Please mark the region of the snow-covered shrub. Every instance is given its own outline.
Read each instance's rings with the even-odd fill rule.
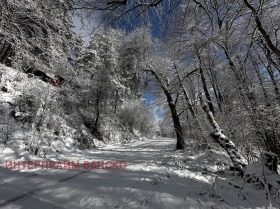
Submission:
[[[112,117],[107,117],[102,120],[100,128],[100,132],[102,133],[104,142],[107,143],[126,143],[132,140],[133,139],[140,139],[140,137],[135,133],[131,133],[128,127],[124,125],[122,121],[116,116],[110,116]]]
[[[134,132],[134,129],[147,136],[154,134],[157,130],[158,129],[154,113],[144,104],[144,102],[138,99],[131,99],[133,100],[129,100],[125,101],[123,105],[119,114],[119,116],[123,124],[127,125],[132,133]]]
[[[274,194],[279,194],[280,190],[280,177],[277,171],[277,156],[276,154],[267,152],[263,152],[260,157],[259,160],[247,166],[245,170],[244,179],[245,183],[248,183],[259,189],[267,190],[265,191],[268,192],[266,193],[276,195]]]
[[[35,121],[37,110],[38,112],[39,104],[38,100],[35,96],[31,95],[25,95],[16,99],[15,104],[15,108],[13,112],[12,111],[12,116],[17,120],[19,120],[25,123],[31,123]]]

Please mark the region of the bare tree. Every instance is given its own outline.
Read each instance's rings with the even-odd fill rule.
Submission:
[[[166,98],[167,103],[170,111],[171,113],[173,123],[175,132],[177,138],[176,149],[184,149],[185,147],[185,140],[183,136],[183,132],[181,124],[179,115],[176,108],[176,105],[178,101],[179,94],[177,92],[175,100],[173,97],[173,90],[171,88],[169,78],[163,75],[160,76],[158,72],[151,66],[150,69],[144,70],[147,72],[151,73],[154,77],[162,89]]]

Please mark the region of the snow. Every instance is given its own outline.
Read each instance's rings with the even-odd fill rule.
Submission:
[[[188,209],[205,208],[221,209],[268,208],[269,204],[263,190],[258,190],[247,184],[243,183],[240,177],[232,175],[227,169],[230,160],[224,151],[216,149],[198,149],[191,145],[187,148],[186,152],[174,151],[175,140],[167,138],[155,138],[150,140],[140,141],[134,141],[125,144],[103,145],[91,150],[81,150],[73,148],[69,150],[65,150],[56,157],[41,160],[63,160],[75,161],[80,160],[81,163],[85,161],[125,161],[128,166],[124,169],[96,169],[88,170],[80,166],[80,170],[46,169],[29,169],[11,170],[5,168],[5,160],[40,160],[37,156],[30,156],[22,157],[24,153],[17,152],[9,148],[1,147],[0,152],[1,159],[0,176],[0,208],[24,208],[33,209],[44,208],[83,208],[106,209],[119,208],[128,209],[133,208],[174,209],[184,208]]]
[[[42,157],[54,157],[60,152],[64,150],[70,150],[81,145],[78,139],[83,139],[92,140],[97,145],[104,143],[96,140],[84,125],[80,114],[78,114],[79,110],[75,109],[70,105],[66,107],[58,101],[63,101],[66,95],[70,96],[68,86],[58,87],[53,86],[35,77],[29,78],[28,75],[18,70],[0,64],[0,89],[5,87],[8,91],[0,91],[0,142],[16,150],[21,149],[28,149],[32,152],[30,145],[34,147],[39,147],[38,155]],[[113,143],[126,141],[134,136],[126,131],[117,117],[109,116],[109,118],[105,118],[101,128],[104,135],[104,139],[105,143]],[[34,108],[25,112],[19,109],[20,104],[26,101],[26,98],[34,99]],[[25,124],[24,120],[30,118],[35,121]],[[10,114],[14,112],[16,120]],[[78,99],[74,97],[70,99]],[[39,130],[37,125],[35,124],[39,124]],[[29,155],[26,151],[25,155]]]
[[[179,209],[184,208],[188,209],[205,208],[226,209],[269,208],[269,201],[264,190],[257,189],[243,181],[240,176],[236,176],[228,169],[232,162],[224,151],[214,147],[218,146],[198,146],[189,143],[185,152],[174,150],[176,139],[162,138],[154,138],[141,140],[140,136],[133,140],[124,140],[123,128],[117,126],[118,122],[113,117],[108,120],[103,128],[108,136],[108,144],[94,139],[95,148],[82,150],[78,148],[75,133],[80,130],[84,136],[89,134],[84,127],[69,127],[65,118],[55,112],[52,116],[52,129],[43,126],[39,133],[34,126],[28,127],[8,116],[13,109],[14,101],[28,91],[32,92],[32,87],[36,87],[39,92],[43,92],[42,96],[43,100],[47,88],[48,94],[48,101],[59,90],[37,79],[29,78],[25,74],[10,68],[0,65],[0,73],[1,87],[5,86],[9,91],[0,93],[0,204],[0,208],[18,209],[59,208],[75,209],[79,208],[110,209],[114,208],[127,209],[133,208],[170,209],[174,208]],[[6,163],[12,162],[27,161],[34,162],[39,161],[60,162],[69,161],[80,162],[80,169],[56,169],[36,168],[6,169]],[[85,169],[86,162],[109,162],[125,161],[127,166],[123,169]],[[27,151],[25,143],[34,140],[42,141],[42,146],[49,140],[50,144],[48,153],[34,156]],[[57,137],[54,133],[55,124],[60,127],[61,136]],[[279,208],[279,199],[271,198],[276,206],[271,208]],[[7,144],[2,143],[8,138]],[[50,109],[46,115],[50,116]]]

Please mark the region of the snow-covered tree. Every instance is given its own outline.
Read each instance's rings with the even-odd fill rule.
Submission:
[[[123,43],[119,51],[120,73],[122,80],[123,85],[127,87],[129,91],[126,93],[132,97],[137,97],[141,91],[142,81],[142,72],[146,65],[147,57],[147,50],[151,45],[152,41],[151,34],[149,29],[142,27],[144,28],[136,28],[135,30],[128,34],[123,39]]]
[[[154,114],[151,109],[149,109],[145,103],[145,101],[140,99],[131,99],[129,100],[125,100],[121,108],[119,115],[123,123],[128,125],[130,129],[131,132],[135,132],[133,131],[136,130],[140,133],[146,136],[150,136],[156,133],[158,130],[156,119]]]
[[[72,29],[72,19],[69,10],[71,8],[71,4],[67,1],[53,1],[49,0],[43,1],[36,0],[32,1],[19,1],[21,0],[12,1],[6,0],[1,8],[0,27],[0,32],[1,46],[2,50],[0,56],[0,61],[9,65],[16,65],[19,67],[27,68],[31,65],[37,65],[37,68],[49,67],[48,69],[57,67],[57,63],[67,63],[70,50],[73,48],[76,42],[76,38]]]

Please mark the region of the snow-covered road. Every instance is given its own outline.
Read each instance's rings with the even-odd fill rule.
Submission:
[[[81,163],[79,170],[72,169],[60,170],[62,169],[12,170],[6,169],[2,161],[0,171],[0,208],[29,209],[76,209],[80,208],[103,209],[109,209],[120,208],[124,209],[137,208],[169,209],[222,208],[266,208],[267,204],[266,200],[262,198],[264,192],[251,190],[252,194],[247,193],[248,189],[242,192],[236,187],[217,179],[212,173],[207,173],[194,169],[186,169],[180,170],[163,165],[163,159],[169,155],[183,155],[174,150],[174,139],[162,138],[158,138],[150,140],[133,142],[129,144],[109,145],[93,150],[82,151],[63,153],[60,156],[61,160],[68,159],[72,161],[101,161],[105,162],[112,161],[125,161],[127,165],[125,169],[98,169],[86,170]]]

